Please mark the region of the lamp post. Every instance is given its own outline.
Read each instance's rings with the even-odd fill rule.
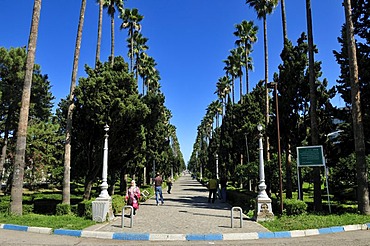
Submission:
[[[259,132],[259,178],[258,193],[256,201],[256,208],[254,216],[255,221],[264,221],[269,220],[273,218],[272,208],[271,204],[271,200],[268,196],[266,192],[265,175],[264,171],[263,148],[263,142],[262,140],[263,136],[262,132],[263,128],[261,124],[258,124],[257,129]]]
[[[268,196],[266,192],[265,175],[264,170],[263,149],[263,145],[262,136],[263,138],[262,132],[263,128],[261,124],[260,123],[257,127],[257,129],[259,132],[259,178],[258,193],[258,197],[261,198],[268,198]]]
[[[104,131],[106,132],[104,136],[104,141],[103,160],[102,181],[102,184],[100,185],[101,189],[101,192],[99,196],[101,198],[108,198],[110,197],[108,193],[107,175],[108,171],[108,136],[109,126],[106,124],[104,127]]]
[[[101,192],[99,196],[92,204],[93,220],[99,222],[103,222],[107,220],[107,216],[108,216],[108,220],[113,220],[114,216],[112,206],[112,200],[108,193],[108,185],[107,181],[108,167],[108,136],[109,126],[106,124],[104,127],[105,134],[104,137],[103,162],[102,179],[102,184],[100,185],[101,189]]]

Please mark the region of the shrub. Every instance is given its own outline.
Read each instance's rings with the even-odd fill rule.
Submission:
[[[57,204],[56,207],[56,215],[70,215],[71,213],[71,205],[69,204]]]
[[[304,201],[293,199],[285,199],[284,202],[284,212],[282,212],[286,215],[295,215],[306,214],[307,212],[307,205]]]
[[[56,212],[56,208],[58,203],[60,203],[60,200],[39,199],[35,199],[34,202],[34,213],[41,214],[53,214],[53,216]]]
[[[9,213],[9,209],[10,205],[9,201],[1,201],[0,204],[0,213],[8,214]]]
[[[34,206],[29,204],[23,204],[22,207],[22,213],[24,214],[28,214],[33,213]]]
[[[244,210],[243,211],[247,212],[251,210],[254,210],[255,206],[256,206],[255,199],[252,195],[245,194],[240,192],[236,190],[227,190],[227,201],[233,206],[238,206],[242,208]]]
[[[3,214],[9,214],[10,208],[10,202],[8,201],[1,201],[0,204],[0,213]],[[28,214],[33,213],[33,205],[31,204],[23,204],[22,207],[22,214]]]
[[[77,213],[79,217],[83,217],[87,219],[92,219],[92,200],[86,200],[81,202],[80,202],[77,207]]]
[[[116,214],[121,213],[122,211],[123,206],[125,206],[125,201],[124,196],[118,195],[113,195],[112,198],[112,205],[113,213]]]
[[[77,216],[78,214],[78,204],[73,204],[75,205],[70,205],[71,209],[71,212],[72,214]]]

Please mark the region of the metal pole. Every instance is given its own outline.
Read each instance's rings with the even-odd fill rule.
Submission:
[[[280,135],[279,113],[279,111],[278,94],[277,91],[277,83],[274,83],[275,97],[276,103],[276,107],[277,133],[278,154],[279,175],[280,191],[280,212],[282,215],[283,211],[283,188],[282,171],[281,154]]]
[[[216,152],[215,156],[216,160],[216,178],[218,181],[219,177],[218,162],[218,155]]]

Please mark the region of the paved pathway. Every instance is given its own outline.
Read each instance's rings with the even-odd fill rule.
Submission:
[[[243,215],[243,227],[240,229],[240,221],[239,217],[234,219],[234,228],[231,228],[231,206],[218,200],[213,203],[208,203],[208,192],[207,188],[201,185],[197,180],[193,180],[189,174],[179,177],[172,187],[171,194],[167,194],[165,189],[163,193],[164,199],[164,205],[156,206],[155,196],[141,204],[136,216],[134,216],[133,228],[130,228],[130,219],[128,216],[129,211],[127,209],[124,224],[124,228],[121,228],[121,217],[119,214],[111,223],[98,224],[83,230],[85,231],[96,231],[115,232],[138,233],[165,234],[191,234],[230,233],[267,232],[267,229]],[[234,212],[234,217],[239,214]]]

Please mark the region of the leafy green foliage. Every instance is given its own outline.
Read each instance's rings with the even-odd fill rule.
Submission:
[[[26,55],[26,51],[25,47],[19,48],[10,48],[8,51],[6,48],[0,47],[0,92],[1,96],[0,105],[0,145],[7,155],[2,156],[0,160],[0,180],[2,180],[2,171],[4,167],[7,171],[6,176],[11,175],[11,169],[15,153],[16,133],[18,126],[21,97],[22,93],[25,74]],[[47,75],[42,75],[40,65],[35,64],[33,74],[31,91],[29,115],[29,119],[36,120],[43,122],[47,122],[51,117],[52,101],[54,98],[50,91],[51,87]]]
[[[84,219],[92,220],[92,200],[84,200],[78,204],[77,213],[78,211],[78,216],[81,217],[86,218]]]
[[[114,214],[118,214],[122,212],[122,210],[125,205],[125,197],[120,195],[113,195],[112,198],[112,206],[113,212]]]
[[[56,214],[57,216],[64,215],[70,215],[72,213],[71,210],[71,205],[69,204],[57,204],[56,209]]]
[[[27,141],[28,145],[26,151],[26,163],[25,182],[29,183],[31,187],[36,186],[37,183],[42,182],[50,181],[52,177],[59,176],[59,174],[55,172],[57,168],[61,166],[61,162],[63,155],[63,144],[64,136],[59,133],[59,125],[50,121],[40,121],[35,119],[30,121],[27,133]],[[51,177],[47,175],[52,173]]]
[[[286,215],[290,216],[291,215],[295,215],[306,214],[307,212],[307,208],[308,206],[304,201],[295,199],[285,199],[284,202],[284,209],[283,213]]]

